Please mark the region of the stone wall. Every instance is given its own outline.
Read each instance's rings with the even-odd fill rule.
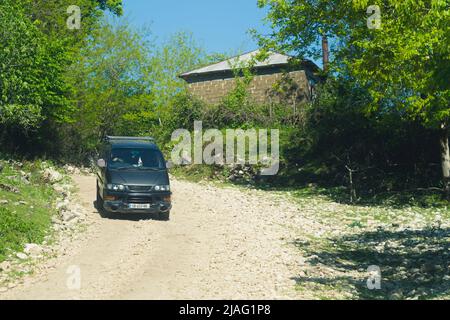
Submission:
[[[293,71],[285,73],[277,70],[272,70],[259,73],[255,75],[248,89],[251,96],[255,102],[262,103],[281,102],[290,103],[302,101],[310,99],[310,87],[306,73],[304,70]],[[195,96],[207,103],[212,104],[216,104],[221,102],[222,98],[235,88],[235,78],[230,74],[225,74],[219,75],[204,75],[200,77],[187,79],[189,91]]]

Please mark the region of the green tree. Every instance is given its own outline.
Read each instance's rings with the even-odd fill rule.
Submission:
[[[448,77],[450,70],[450,11],[448,1],[438,0],[411,1],[399,0],[380,0],[376,1],[358,0],[349,1],[345,0],[260,0],[258,5],[269,7],[268,19],[274,31],[270,37],[260,38],[261,43],[269,47],[276,47],[296,51],[299,56],[318,53],[317,40],[324,34],[333,40],[332,52],[334,71],[354,76],[361,85],[368,89],[373,99],[367,108],[371,111],[396,108],[406,116],[422,120],[423,124],[441,131],[441,153],[444,188],[450,198],[450,164],[449,145],[450,91]],[[372,4],[378,5],[381,11],[381,29],[369,28],[367,9]]]
[[[107,1],[85,0],[77,1],[82,11],[82,24],[80,30],[68,30],[66,22],[68,18],[67,9],[72,2],[68,0],[45,1],[39,2],[28,0],[5,0],[0,3],[0,23],[2,27],[0,34],[0,139],[4,148],[15,148],[25,142],[33,145],[28,134],[31,130],[36,131],[32,137],[40,136],[44,132],[38,132],[46,122],[48,128],[51,123],[69,121],[68,117],[73,104],[68,98],[71,87],[65,80],[65,74],[67,69],[76,58],[78,51],[102,14],[102,10],[110,10],[117,14],[121,14],[121,1]]]
[[[199,46],[190,32],[180,31],[173,35],[158,48],[157,48],[152,57],[150,67],[151,69],[149,73],[153,83],[153,90],[156,99],[155,102],[158,115],[158,119],[162,122],[164,118],[169,118],[171,114],[167,114],[172,99],[185,89],[186,82],[178,77],[183,73],[190,70],[200,65],[207,63],[211,60],[202,47]]]
[[[5,125],[29,130],[38,126],[45,116],[53,112],[55,108],[66,104],[64,97],[59,95],[66,89],[61,81],[62,67],[66,62],[63,48],[56,43],[50,42],[26,13],[24,6],[19,2],[6,0],[0,4],[0,23],[2,27],[0,31],[1,46],[0,55],[0,121]]]
[[[157,47],[149,29],[138,30],[132,27],[126,19],[106,19],[91,32],[91,36],[80,51],[79,58],[70,68],[67,74],[68,82],[73,89],[70,97],[76,104],[72,116],[72,123],[64,126],[63,135],[71,147],[64,152],[75,160],[82,160],[94,152],[104,135],[154,135],[162,143],[169,139],[173,127],[182,120],[182,112],[177,101],[181,101],[185,91],[185,82],[178,77],[181,73],[194,67],[208,59],[202,48],[197,45],[191,34],[184,32],[178,32]]]
[[[126,20],[111,20],[105,19],[93,32],[85,47],[81,49],[79,59],[71,66],[66,79],[74,89],[71,96],[77,105],[72,115],[72,123],[66,129],[66,138],[74,137],[73,145],[78,151],[77,159],[84,157],[86,152],[92,152],[105,135],[125,134],[130,135],[137,134],[140,128],[149,125],[145,122],[150,118],[153,104],[152,82],[149,76],[151,47],[149,34],[148,30],[136,30],[131,27]]]

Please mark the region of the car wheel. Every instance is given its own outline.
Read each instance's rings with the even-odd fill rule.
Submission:
[[[166,221],[170,220],[170,211],[166,212],[160,212],[159,215],[159,220]]]

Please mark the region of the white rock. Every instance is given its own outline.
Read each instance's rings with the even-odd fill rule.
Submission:
[[[74,169],[72,173],[72,174],[79,175],[80,173],[80,172],[79,168],[75,167],[74,168]]]
[[[53,187],[53,188],[57,193],[64,194],[66,190],[65,190],[63,185],[57,184],[56,183]]]
[[[60,201],[56,204],[56,208],[58,211],[67,210],[69,206],[69,202],[67,199],[63,201]]]
[[[75,173],[76,168],[70,165],[67,165],[65,168],[68,172],[72,174]]]
[[[74,215],[76,217],[81,217],[83,215],[81,211],[75,210],[71,210],[72,215]]]
[[[59,217],[55,216],[54,215],[51,219],[52,224],[56,225],[61,223],[61,219],[60,221]]]
[[[28,258],[27,254],[23,253],[18,253],[17,252],[16,257],[22,260],[26,260]]]
[[[61,181],[63,178],[62,174],[55,170],[50,168],[48,168],[44,170],[42,174],[45,181],[53,184],[54,183]]]
[[[91,169],[83,167],[80,169],[80,172],[83,174],[89,174],[91,173]]]
[[[61,216],[63,221],[67,223],[71,222],[76,219],[77,219],[77,215],[73,212],[69,211],[64,211]]]
[[[37,256],[41,254],[43,249],[42,248],[42,247],[36,244],[32,243],[30,244],[25,244],[24,252],[29,255],[33,256]]]
[[[3,261],[5,262],[0,263],[0,271],[6,271],[10,269],[11,267],[11,263],[7,261]]]

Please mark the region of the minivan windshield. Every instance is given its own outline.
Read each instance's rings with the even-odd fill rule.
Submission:
[[[163,156],[159,150],[144,148],[115,148],[111,150],[110,158],[108,162],[109,168],[114,169],[122,170],[133,169],[138,169],[161,170],[165,169],[165,165]]]

